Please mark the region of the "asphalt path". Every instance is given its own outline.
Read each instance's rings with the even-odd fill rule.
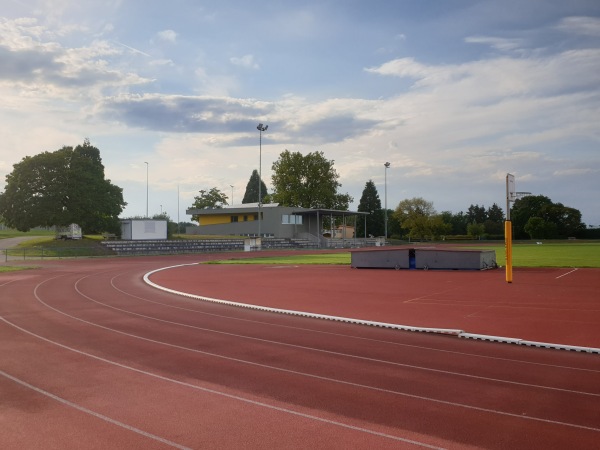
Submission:
[[[21,243],[30,240],[39,238],[39,236],[24,236],[22,237],[16,237],[10,238],[0,239],[0,250],[4,250],[18,246]]]
[[[595,355],[522,347],[375,328],[282,315],[201,302],[153,289],[142,281],[143,274],[160,267],[198,261],[198,256],[181,257],[133,258],[42,262],[40,269],[0,274],[0,445],[3,449],[174,448],[248,449],[283,448],[379,448],[480,448],[501,449],[594,448],[600,437],[600,359]]]

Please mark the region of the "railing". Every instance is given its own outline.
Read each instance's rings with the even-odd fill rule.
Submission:
[[[34,260],[45,259],[78,258],[76,257],[93,257],[114,255],[114,253],[108,249],[101,247],[45,247],[42,246],[38,247],[29,247],[4,249],[0,251],[0,258],[4,261]]]

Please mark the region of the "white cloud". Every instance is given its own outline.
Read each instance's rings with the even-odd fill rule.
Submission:
[[[169,30],[164,30],[157,33],[157,35],[158,39],[167,42],[171,43],[175,43],[177,39],[177,34],[175,31],[168,29]]]
[[[256,70],[260,68],[259,64],[255,60],[254,56],[252,54],[248,54],[241,57],[234,57],[230,58],[230,62],[234,65],[250,69]]]
[[[188,198],[202,188],[235,186],[235,196],[241,198],[252,169],[258,166],[258,121],[270,125],[263,137],[263,175],[270,185],[270,165],[284,149],[305,152],[319,150],[335,162],[343,187],[358,202],[366,180],[374,179],[382,196],[385,160],[393,163],[388,172],[388,199],[390,208],[402,199],[418,196],[434,201],[436,209],[458,211],[476,203],[488,205],[502,201],[505,172],[517,173],[519,189],[546,195],[569,206],[583,207],[597,216],[596,207],[580,193],[598,194],[598,119],[600,50],[594,40],[598,35],[598,19],[580,14],[554,21],[555,27],[527,22],[528,29],[473,27],[451,36],[441,34],[453,27],[437,16],[436,28],[423,26],[428,39],[439,39],[441,49],[461,47],[459,52],[440,55],[423,50],[423,34],[407,20],[389,22],[376,10],[350,24],[361,28],[360,42],[351,40],[357,29],[347,26],[352,7],[335,16],[323,14],[324,5],[260,11],[255,20],[243,22],[215,3],[208,12],[194,4],[185,17],[168,10],[178,22],[141,19],[137,30],[131,18],[119,16],[118,9],[133,10],[129,3],[111,2],[110,14],[92,18],[87,9],[95,2],[59,2],[51,24],[41,12],[37,19],[0,19],[0,129],[6,148],[17,150],[0,157],[0,178],[23,156],[79,143],[87,136],[101,149],[109,178],[123,187],[133,215],[145,211],[145,172],[139,161],[150,161],[151,199],[172,205],[177,182]],[[177,23],[177,32],[167,28],[152,36],[155,46],[144,52],[149,30],[161,30],[165,23]],[[372,52],[378,47],[387,51],[387,62]],[[198,31],[197,23],[209,14],[213,18]],[[265,72],[263,78],[240,68]],[[290,54],[290,45],[307,50]],[[463,16],[462,26],[478,18]],[[233,20],[239,29],[226,29]],[[456,40],[446,47],[441,39]],[[331,18],[332,28],[322,25]],[[526,48],[533,41],[539,48]],[[334,71],[342,65],[344,73]]]
[[[523,40],[516,38],[500,38],[496,37],[476,36],[465,38],[465,42],[469,43],[476,44],[488,45],[500,51],[505,52],[516,51],[514,50],[522,49],[523,45]]]
[[[561,20],[557,28],[562,31],[569,33],[585,35],[595,37],[600,37],[600,18],[594,17],[568,17]]]

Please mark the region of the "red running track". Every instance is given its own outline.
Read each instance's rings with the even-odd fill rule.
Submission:
[[[173,268],[152,274],[150,280],[164,287],[196,295],[262,306],[358,319],[419,327],[458,329],[471,333],[516,338],[540,342],[577,346],[600,348],[600,270],[564,268],[540,269],[514,269],[513,283],[506,283],[503,270],[475,271],[437,271],[352,269],[346,266],[207,265],[203,264]]]
[[[0,276],[0,447],[7,449],[40,448],[262,448],[497,448],[594,448],[600,436],[600,359],[596,355],[531,348],[367,327],[269,313],[202,302],[156,290],[143,283],[142,276],[151,270],[170,265],[195,262],[204,257],[176,257],[46,262],[41,269]],[[230,291],[253,291],[256,286],[242,285],[227,272],[219,297]],[[217,283],[211,271],[194,277],[196,285]],[[198,270],[220,266],[189,266]],[[322,304],[334,300],[321,297]]]

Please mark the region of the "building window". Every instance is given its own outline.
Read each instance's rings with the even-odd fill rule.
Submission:
[[[243,218],[244,222],[247,222],[248,220],[248,215],[244,215]]]
[[[230,215],[231,223],[238,222],[238,216],[231,216]]]
[[[292,214],[288,215],[283,213],[282,218],[282,224],[292,224],[301,225],[303,222],[303,217],[300,215],[296,215]]]

